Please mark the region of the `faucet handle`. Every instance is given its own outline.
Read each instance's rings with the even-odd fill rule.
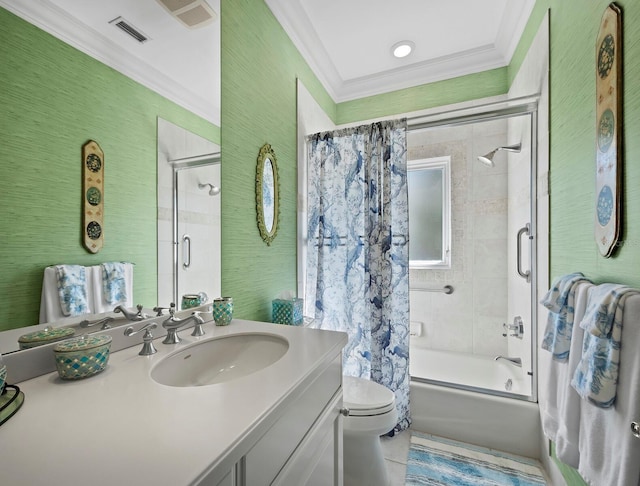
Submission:
[[[146,313],[143,313],[143,305],[141,304],[136,304],[137,312],[136,316],[141,320],[145,319],[149,317]]]
[[[505,338],[510,330],[515,332],[507,335],[513,337],[517,338],[522,339],[524,334],[524,325],[521,316],[515,316],[512,324],[503,323],[503,327],[506,332],[502,334]]]
[[[106,330],[111,328],[109,322],[115,321],[113,317],[108,316],[103,318],[94,321],[84,320],[79,323],[80,328],[86,328],[91,327],[98,324],[102,324],[101,330]]]
[[[153,329],[157,328],[157,324],[154,322],[150,322],[136,331],[134,331],[133,327],[127,327],[124,332],[124,336],[131,336],[137,334],[142,331],[146,331],[143,337],[143,346],[141,350],[138,354],[144,356],[155,354],[157,351],[153,344],[153,336],[150,331]]]
[[[157,306],[152,308],[153,311],[156,312],[156,317],[159,317],[163,315],[165,309],[166,310],[170,310],[170,308],[168,307],[163,307]]]
[[[194,322],[194,329],[192,333],[191,332],[191,336],[199,337],[205,335],[205,331],[203,329],[204,320],[201,316],[200,314],[204,312],[199,311],[195,311],[191,313],[193,314],[191,315],[195,317]]]

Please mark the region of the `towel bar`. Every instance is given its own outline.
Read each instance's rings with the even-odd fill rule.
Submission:
[[[449,285],[445,285],[444,287],[440,288],[411,288],[410,290],[429,292],[439,292],[447,294],[452,294],[454,290],[453,286]]]

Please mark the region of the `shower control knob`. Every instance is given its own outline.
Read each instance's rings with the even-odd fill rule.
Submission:
[[[638,422],[633,421],[635,422],[631,422],[631,429],[632,433],[636,438],[640,438],[640,424],[638,424]]]

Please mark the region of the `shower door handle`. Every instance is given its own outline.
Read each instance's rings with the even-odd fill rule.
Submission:
[[[189,268],[191,264],[191,239],[189,235],[185,234],[182,239],[183,241],[183,267],[185,270]]]
[[[523,271],[521,266],[522,248],[522,235],[525,234],[530,237],[530,226],[528,222],[524,227],[519,230],[517,234],[517,251],[516,255],[517,263],[517,271],[519,275],[523,278],[529,283],[531,279],[531,273],[529,270]]]

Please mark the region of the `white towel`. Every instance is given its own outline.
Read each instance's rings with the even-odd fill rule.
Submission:
[[[584,318],[580,321],[580,326],[585,332],[581,359],[575,372],[571,384],[581,396],[596,405],[605,408],[612,406],[616,398],[620,358],[624,305],[628,296],[639,292],[629,287],[616,284],[603,284],[591,289]]]
[[[87,313],[89,312],[86,272],[85,267],[78,265],[56,265],[57,286],[61,311],[64,316],[75,316]]]
[[[52,322],[64,318],[59,302],[59,297],[57,283],[56,269],[53,265],[45,268],[43,275],[39,320],[39,323],[43,323]]]
[[[556,455],[565,464],[577,468],[579,463],[578,443],[581,399],[577,393],[569,384],[577,365],[580,360],[584,331],[578,326],[574,326],[568,356],[568,361],[564,362],[559,360],[546,358],[547,355],[540,355],[539,360],[547,360],[547,366],[541,366],[541,385],[545,386],[540,395],[540,405],[542,426],[545,436],[556,443]],[[582,318],[586,309],[588,291],[593,285],[586,282],[581,282],[575,286],[575,294],[574,317],[577,322]]]
[[[579,448],[580,458],[578,470],[585,480],[591,485],[622,486],[635,486],[640,484],[640,440],[631,434],[630,425],[632,421],[640,422],[640,345],[640,296],[632,295],[627,298],[624,306],[620,356],[620,362],[616,402],[612,408],[604,409],[596,406],[585,400],[581,400],[581,414],[579,440]]]

